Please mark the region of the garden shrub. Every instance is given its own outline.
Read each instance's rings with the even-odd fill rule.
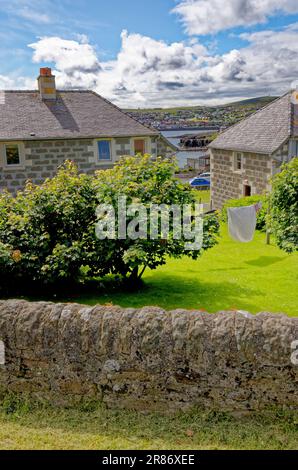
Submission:
[[[257,203],[262,202],[262,206],[261,210],[257,214],[257,224],[256,229],[262,231],[266,231],[266,224],[268,208],[268,196],[262,195],[253,195],[253,196],[238,198],[240,199],[232,199],[227,201],[222,208],[221,217],[224,222],[227,222],[227,209],[231,207],[238,207],[249,206]]]
[[[97,172],[96,182],[100,199],[106,203],[112,204],[117,214],[117,201],[119,196],[125,195],[128,203],[141,203],[148,207],[152,204],[160,205],[165,204],[190,204],[196,202],[193,190],[189,185],[182,184],[179,180],[174,177],[175,165],[171,160],[159,158],[155,160],[148,156],[125,157],[111,169]],[[116,241],[111,244],[111,254],[113,268],[116,273],[137,278],[141,276],[145,267],[153,269],[166,263],[167,256],[178,258],[185,255],[197,260],[201,252],[210,248],[216,244],[219,227],[217,215],[212,214],[204,218],[204,236],[202,250],[185,251],[185,239],[175,240],[170,236],[168,240],[146,240],[141,239],[134,241],[129,240],[121,241]]]
[[[40,187],[27,182],[25,189],[13,197],[7,192],[0,194],[0,286],[9,290],[16,286],[25,288],[36,286],[64,285],[68,283],[82,283],[88,280],[100,278],[108,274],[118,275],[123,278],[140,279],[146,267],[153,269],[165,263],[168,256],[179,257],[186,255],[196,259],[202,252],[216,244],[219,225],[216,215],[210,215],[204,219],[204,242],[201,250],[185,251],[184,240],[164,239],[152,240],[148,239],[100,240],[95,236],[96,210],[99,203],[111,203],[117,212],[118,195],[127,196],[127,203],[134,202],[165,204],[181,204],[194,202],[194,197],[191,189],[174,178],[175,164],[171,161],[159,159],[155,161],[146,156],[123,158],[113,169],[97,172],[95,176],[79,174],[76,166],[71,162],[66,162],[53,179],[47,179]]]
[[[298,250],[298,159],[296,156],[290,163],[283,165],[281,172],[274,177],[272,183],[271,206],[271,220],[272,230],[276,239],[277,245],[286,252],[290,253]]]

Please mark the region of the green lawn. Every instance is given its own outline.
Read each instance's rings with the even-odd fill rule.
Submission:
[[[186,257],[180,260],[169,260],[166,265],[154,271],[148,270],[144,276],[145,287],[136,292],[104,292],[93,296],[85,295],[78,297],[69,297],[65,299],[93,305],[97,303],[111,303],[125,307],[141,307],[147,305],[158,305],[166,309],[184,308],[189,309],[203,309],[212,313],[224,309],[240,309],[256,313],[261,311],[282,312],[292,316],[298,316],[298,282],[298,254],[286,254],[273,245],[269,246],[265,245],[265,233],[256,233],[254,242],[244,244],[235,242],[229,238],[226,227],[223,227],[219,245],[207,252],[197,261],[190,260]]]
[[[195,196],[197,201],[201,203],[210,203],[210,190],[194,190]]]
[[[207,449],[297,449],[298,435],[297,429],[298,417],[296,413],[268,413],[260,415],[234,418],[223,413],[197,412],[178,414],[174,416],[163,416],[156,414],[142,414],[134,412],[99,409],[91,412],[84,412],[80,410],[66,409],[39,409],[9,414],[0,409],[0,449],[11,450],[29,449],[34,450],[61,450],[82,449],[86,450],[143,449]]]

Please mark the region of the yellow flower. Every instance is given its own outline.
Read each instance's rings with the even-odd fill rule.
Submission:
[[[20,250],[14,250],[12,253],[12,258],[16,263],[21,261],[22,257],[21,252]]]

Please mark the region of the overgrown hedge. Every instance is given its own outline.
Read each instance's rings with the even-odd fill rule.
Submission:
[[[227,222],[227,209],[231,207],[237,207],[248,206],[253,205],[257,203],[262,202],[262,208],[257,214],[257,230],[266,231],[266,224],[268,208],[268,196],[262,195],[252,195],[254,196],[245,197],[238,199],[234,199],[228,200],[225,204],[222,209],[221,215],[222,221]]]
[[[0,194],[0,288],[10,291],[16,287],[26,289],[33,286],[63,285],[63,283],[84,283],[91,279],[98,279],[110,274],[134,280],[140,279],[146,267],[153,269],[165,263],[168,256],[179,257],[186,255],[195,259],[199,257],[202,251],[212,247],[217,241],[219,226],[216,216],[212,215],[204,219],[204,237],[202,250],[185,251],[185,239],[177,240],[170,236],[167,240],[133,239],[111,239],[100,240],[96,237],[95,228],[97,220],[96,209],[99,203],[110,203],[117,213],[118,196],[127,196],[127,203],[158,204],[181,204],[194,202],[193,189],[174,178],[175,165],[169,160],[153,160],[149,157],[125,157],[111,170],[97,172],[95,176],[79,174],[76,166],[68,161],[53,179],[47,179],[40,187],[28,182],[24,190],[13,197],[8,192]]]
[[[273,178],[271,200],[271,226],[276,239],[277,245],[284,251],[289,253],[298,251],[298,158],[296,157],[282,167],[282,171]]]

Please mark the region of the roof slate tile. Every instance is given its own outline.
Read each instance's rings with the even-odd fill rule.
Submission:
[[[4,103],[0,103],[0,140],[10,140],[76,138],[105,137],[148,136],[159,135],[159,132],[142,124],[96,93],[91,91],[57,91],[57,101],[45,100],[41,99],[38,91],[4,91]]]

